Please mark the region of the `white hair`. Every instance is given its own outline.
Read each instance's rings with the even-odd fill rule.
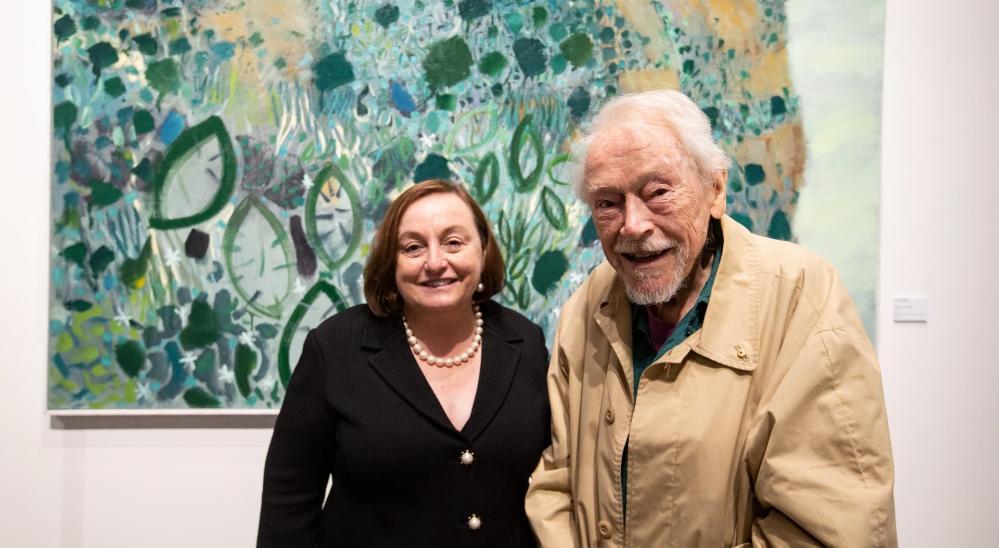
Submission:
[[[621,95],[609,101],[584,126],[584,135],[572,145],[571,153],[570,180],[577,196],[584,197],[585,186],[584,168],[589,147],[594,136],[607,126],[624,123],[649,127],[664,127],[672,131],[699,172],[704,183],[711,184],[712,174],[729,167],[729,157],[715,142],[709,120],[697,104],[681,92],[664,89]]]

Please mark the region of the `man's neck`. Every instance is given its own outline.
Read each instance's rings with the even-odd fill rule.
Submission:
[[[697,301],[700,294],[710,276],[715,255],[708,250],[703,250],[681,288],[671,300],[653,305],[649,307],[653,314],[661,321],[675,325],[691,310]]]

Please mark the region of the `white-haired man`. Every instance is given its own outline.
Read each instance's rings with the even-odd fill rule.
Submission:
[[[847,292],[830,265],[797,245],[756,236],[725,215],[728,159],[713,141],[708,120],[692,100],[675,91],[657,91],[619,97],[600,110],[577,150],[577,193],[589,206],[606,259],[562,308],[548,380],[552,412],[552,442],[532,478],[527,498],[528,515],[542,546],[896,546],[893,498],[893,465],[877,358]]]

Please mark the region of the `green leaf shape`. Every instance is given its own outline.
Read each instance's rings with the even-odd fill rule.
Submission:
[[[151,62],[146,68],[145,75],[150,87],[159,93],[158,104],[166,94],[179,92],[181,82],[180,69],[174,60],[170,59]]]
[[[133,124],[136,134],[139,135],[147,133],[155,129],[155,122],[153,116],[147,111],[143,109],[137,109],[133,115]]]
[[[400,11],[398,7],[392,4],[385,4],[377,9],[374,14],[376,22],[384,28],[388,28],[392,23],[396,22],[399,18]]]
[[[181,332],[179,336],[181,344],[185,350],[191,350],[208,346],[215,343],[221,334],[219,323],[212,306],[204,301],[196,300],[191,303],[190,312],[188,316],[187,326]]]
[[[345,300],[335,286],[321,279],[309,289],[292,312],[283,330],[278,349],[278,367],[279,377],[283,386],[287,387],[292,371],[290,360],[290,347],[295,334],[303,318],[320,295],[325,295],[338,312],[346,310],[348,306]]]
[[[126,258],[119,268],[119,278],[127,286],[134,289],[139,289],[145,285],[145,278],[151,256],[152,251],[150,238],[147,238],[140,253],[136,258]]]
[[[544,168],[544,153],[540,136],[535,132],[532,122],[532,116],[529,112],[522,119],[515,130],[511,140],[508,167],[508,171],[513,181],[515,190],[520,193],[532,191],[540,181]],[[536,162],[530,172],[525,176],[521,163],[521,157],[523,149],[529,142],[536,156]]]
[[[87,249],[85,244],[81,242],[78,242],[63,249],[63,251],[59,254],[66,259],[82,267],[87,254]]]
[[[106,246],[102,246],[95,251],[91,255],[89,259],[89,264],[91,271],[95,277],[100,275],[113,261],[115,256],[114,252]]]
[[[752,163],[750,164],[746,164],[744,168],[744,176],[747,184],[753,186],[762,183],[765,179],[766,176],[763,167],[758,164]]]
[[[499,128],[499,118],[494,104],[473,109],[459,116],[451,128],[446,138],[445,149],[448,155],[453,157],[469,154],[489,145],[495,137]],[[456,149],[456,142],[461,137],[468,137],[468,141],[475,141],[463,147]]]
[[[291,292],[295,261],[290,238],[278,219],[256,195],[249,194],[238,204],[229,220],[223,235],[222,248],[225,268],[238,295],[247,302],[249,308],[265,316],[277,319],[281,317],[284,302]],[[269,230],[270,234],[249,233],[251,225],[244,229],[244,225],[253,213],[265,222],[256,226],[260,229]],[[267,260],[269,251],[277,246],[281,254],[277,264]],[[237,264],[237,254],[243,254],[252,255],[250,259]],[[282,270],[279,280],[275,280],[269,273]],[[284,289],[279,287],[279,281],[284,281]]]
[[[569,266],[569,262],[565,256],[561,251],[554,250],[543,253],[536,262],[532,276],[531,283],[535,290],[542,295],[546,295],[556,287],[558,283],[568,270]]]
[[[483,57],[480,61],[478,66],[481,73],[494,77],[500,74],[505,69],[508,64],[506,57],[501,53],[497,51],[492,51]]]
[[[541,194],[541,199],[544,215],[552,226],[559,231],[564,231],[568,226],[568,222],[566,208],[561,199],[548,187],[543,187]]]
[[[221,407],[221,402],[211,393],[200,387],[193,387],[184,392],[183,397],[184,401],[192,408],[217,408]]]
[[[239,344],[236,349],[235,356],[235,370],[234,374],[237,387],[241,395],[246,399],[253,392],[250,383],[250,376],[257,366],[257,354],[250,346],[243,344]]]
[[[422,63],[426,80],[431,89],[435,91],[461,82],[471,74],[470,67],[474,64],[470,49],[464,39],[458,35],[434,43],[430,47]]]
[[[498,187],[500,179],[500,165],[495,153],[489,151],[480,161],[475,172],[471,193],[478,204],[484,205],[491,199]]]
[[[490,0],[460,0],[458,4],[460,18],[461,17],[466,23],[470,23],[476,19],[483,17],[488,14],[492,6]]]
[[[572,157],[570,153],[560,153],[552,158],[549,162],[546,171],[549,178],[554,184],[562,186],[568,186],[570,181],[565,181],[560,179],[555,176],[554,172],[560,165],[568,163]]]
[[[583,67],[592,57],[593,49],[594,45],[589,36],[583,33],[575,33],[560,43],[559,48],[563,55],[572,65],[575,68]]]
[[[133,37],[133,41],[136,43],[140,52],[148,56],[152,56],[156,54],[158,49],[158,44],[155,38],[150,34],[146,33]]]
[[[123,195],[121,191],[113,185],[97,180],[89,182],[91,192],[89,198],[89,204],[91,208],[105,207],[113,204],[119,200]]]
[[[317,89],[321,92],[328,91],[340,86],[351,82],[355,79],[355,75],[352,64],[347,60],[344,52],[335,52],[319,60],[313,67],[313,72]]]
[[[75,122],[78,115],[78,110],[75,104],[70,101],[65,101],[55,106],[53,110],[53,123],[56,128],[68,131]]]
[[[190,227],[210,219],[219,213],[226,205],[234,190],[237,168],[237,161],[231,139],[221,119],[216,116],[211,116],[202,122],[183,131],[172,144],[156,173],[156,177],[153,184],[153,213],[149,221],[151,227],[157,229],[177,229]],[[164,214],[164,202],[167,185],[173,174],[190,159],[193,153],[205,145],[213,138],[217,141],[220,153],[221,173],[218,189],[210,202],[199,212],[180,218],[166,218]]]
[[[354,186],[340,168],[331,164],[320,171],[306,197],[305,210],[305,226],[307,239],[322,262],[332,271],[337,270],[349,260],[358,247],[362,237],[363,219],[359,194]],[[322,194],[327,201],[334,195],[334,191],[323,192],[334,180],[347,197],[352,217],[350,237],[339,256],[334,257],[327,248],[319,233],[317,222],[317,209],[319,205],[319,198]]]
[[[99,77],[102,70],[115,64],[118,60],[118,54],[114,47],[109,42],[99,42],[87,49],[89,59],[92,66],[92,71],[95,77]]]
[[[533,38],[525,38],[521,37],[515,41],[513,46],[515,57],[521,70],[524,74],[528,78],[542,74],[546,68],[548,59],[546,49],[544,45],[540,40]]]
[[[114,352],[116,361],[123,372],[130,377],[136,377],[141,370],[145,362],[146,356],[146,350],[140,342],[129,340],[115,346]]]
[[[76,24],[70,15],[64,15],[64,16],[55,21],[53,29],[58,41],[61,42],[67,39],[74,34],[77,30]]]
[[[792,237],[791,227],[789,221],[785,212],[781,210],[777,210],[773,215],[770,222],[767,233],[768,237],[781,240],[790,241]]]

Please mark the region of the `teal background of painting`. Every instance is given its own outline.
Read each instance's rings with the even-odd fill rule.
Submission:
[[[755,50],[737,50],[661,2],[630,2],[652,8],[661,21],[655,36],[638,33],[616,4],[544,2],[285,2],[284,12],[211,1],[179,3],[121,0],[100,3],[59,1],[54,4],[52,258],[49,384],[49,408],[276,408],[305,331],[339,308],[362,302],[360,275],[372,232],[391,198],[414,179],[448,176],[466,182],[493,222],[508,265],[508,287],[498,299],[528,314],[550,332],[560,305],[602,257],[585,208],[574,200],[565,181],[565,152],[583,117],[621,89],[622,73],[647,70],[674,73],[676,85],[699,103],[712,120],[719,140],[732,154],[729,213],[758,232],[791,240],[803,177],[757,161],[743,144],[802,125],[799,94],[789,84],[763,96],[749,91],[760,52],[780,53],[788,42],[784,2],[755,2]],[[649,49],[656,41],[671,44],[659,57],[650,58]]]

